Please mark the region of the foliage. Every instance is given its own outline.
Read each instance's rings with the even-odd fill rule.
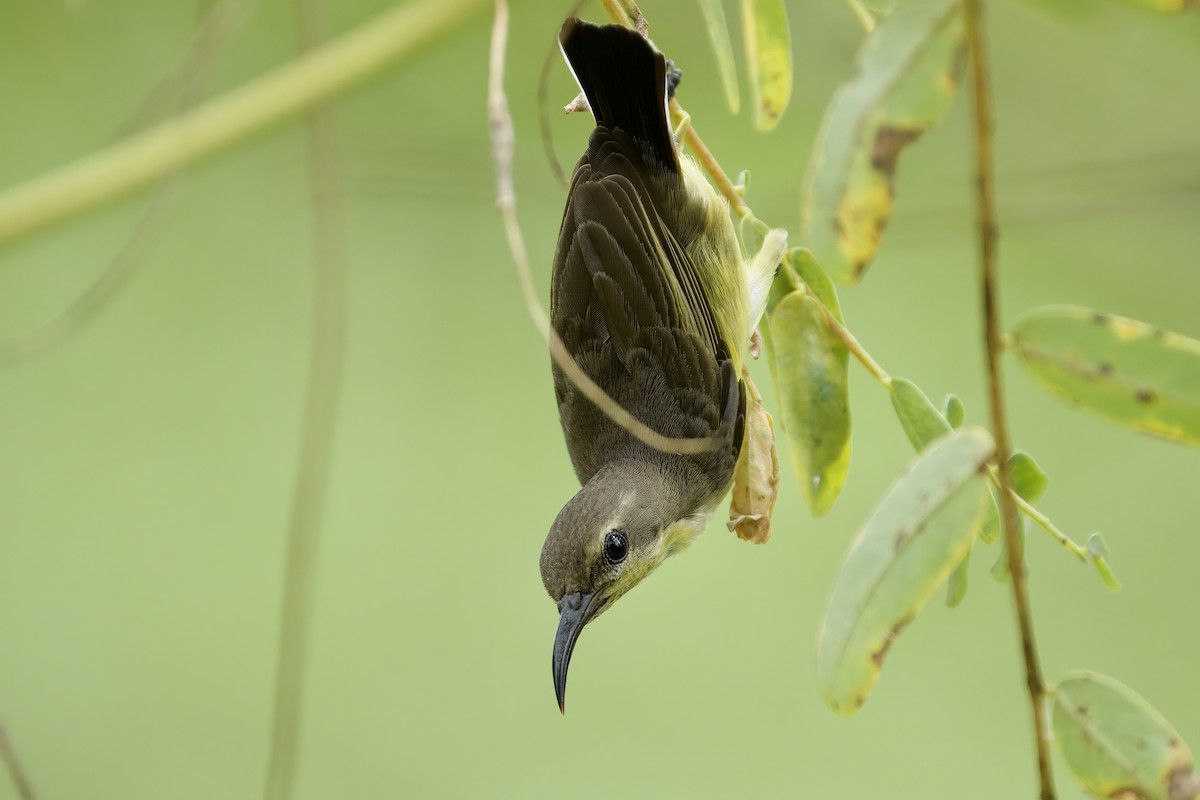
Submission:
[[[960,603],[966,590],[966,565],[976,541],[988,546],[1001,538],[992,437],[979,427],[964,427],[965,409],[955,394],[936,406],[915,382],[885,373],[848,330],[832,279],[849,284],[861,280],[881,245],[897,193],[899,157],[948,113],[966,65],[960,6],[951,0],[849,1],[868,31],[854,76],[830,102],[805,182],[806,249],[793,250],[785,259],[762,331],[775,384],[789,456],[805,500],[814,516],[829,512],[848,478],[851,452],[848,363],[852,354],[888,393],[901,429],[919,453],[864,523],[837,578],[821,632],[818,656],[822,697],[836,712],[852,713],[864,703],[895,640],[944,580],[950,606]],[[171,175],[284,119],[315,108],[408,54],[483,4],[477,0],[411,3],[312,55],[300,57],[264,78],[70,166],[0,194],[0,238],[5,245]],[[1023,367],[1053,394],[1121,426],[1187,445],[1200,443],[1200,342],[1149,324],[1075,306],[1032,309],[1014,324],[1006,344]],[[1165,718],[1129,688],[1091,672],[1067,675],[1050,689],[1055,736],[1066,763],[1082,785],[1098,796],[1187,800],[1200,796],[1192,754]],[[756,127],[773,129],[790,103],[793,61],[783,0],[744,0],[740,5]],[[1049,479],[1030,454],[1017,450],[1007,462],[1023,514],[1071,551],[1092,563],[1107,586],[1119,587],[1104,538],[1093,532],[1084,547],[1069,540],[1035,507]],[[774,503],[777,462],[765,439],[747,470],[740,534],[755,540],[766,539]],[[720,0],[701,0],[727,102],[735,112],[740,104],[731,36]],[[1125,0],[1158,11],[1183,11],[1188,0]],[[0,346],[0,361],[23,359],[26,350]],[[1004,579],[1009,561],[1002,553],[993,572]],[[772,425],[755,391],[754,411]],[[1070,0],[1040,0],[1042,5],[1070,7]]]
[[[1102,536],[1093,533],[1085,549],[1068,539],[1032,506],[1044,493],[1049,478],[1027,451],[1012,451],[1001,479],[990,435],[978,428],[961,429],[965,409],[953,394],[940,412],[913,381],[888,376],[848,332],[830,276],[844,283],[858,283],[879,249],[895,198],[898,155],[947,114],[972,42],[963,28],[964,5],[956,0],[908,0],[891,11],[850,2],[868,31],[854,76],[831,100],[808,167],[803,214],[806,246],[786,258],[762,328],[798,487],[814,516],[828,513],[847,477],[851,453],[847,361],[851,351],[889,392],[899,424],[919,454],[856,535],[834,586],[819,638],[817,676],[822,699],[838,714],[854,714],[866,700],[898,635],[912,622],[935,587],[946,581],[948,606],[957,606],[965,594],[970,550],[975,539],[991,545],[1001,536],[1000,512],[983,476],[990,473],[998,491],[1011,491],[1022,509],[1077,555],[1092,561],[1107,587],[1119,589]],[[1079,307],[1057,306],[1030,310],[1015,323],[1007,341],[1024,368],[1052,393],[1126,427],[1173,441],[1200,445],[1200,341],[1138,321]],[[1074,776],[1097,797],[1191,800],[1200,794],[1191,754],[1168,723],[1136,694],[1104,676],[1080,673],[1051,688],[1056,737]],[[760,61],[778,65],[786,59],[776,51],[787,38],[764,36],[763,3],[746,1],[747,51],[757,98],[763,97]],[[1010,563],[1023,563],[1023,548],[1014,562],[1003,552],[992,573],[1004,580]],[[1159,10],[1182,10],[1181,3],[1148,3]],[[721,40],[718,21],[709,14],[714,43]],[[1054,795],[1043,766],[1043,797]],[[1027,662],[1037,672],[1036,654],[1026,651]],[[1044,696],[1034,689],[1035,716]]]

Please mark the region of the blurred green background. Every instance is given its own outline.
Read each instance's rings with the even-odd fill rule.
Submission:
[[[298,798],[453,797],[1035,797],[1027,703],[1008,591],[986,575],[997,551],[977,547],[968,599],[951,614],[937,597],[902,639],[864,712],[850,720],[834,717],[815,695],[813,651],[822,610],[850,536],[912,454],[884,393],[853,364],[854,459],[846,492],[828,518],[811,520],[787,472],[770,544],[742,544],[719,524],[589,630],[575,653],[566,718],[555,707],[548,665],[557,612],[540,585],[536,557],[553,516],[576,488],[556,419],[547,356],[522,307],[492,197],[485,104],[487,7],[462,26],[338,104],[352,273],[346,380],[322,540]],[[241,798],[258,796],[266,760],[286,517],[296,458],[310,327],[311,217],[302,128],[294,123],[195,169],[161,241],[134,280],[91,326],[52,353],[0,370],[0,710],[42,798]],[[1035,304],[1075,301],[1200,337],[1200,17],[1152,17],[1118,3],[989,3],[997,105],[1003,301],[1007,319]],[[1196,566],[1200,561],[1200,453],[1119,430],[1046,397],[1007,361],[1013,435],[1052,476],[1042,508],[1078,540],[1102,529],[1126,589],[1117,595],[1035,530],[1028,550],[1037,627],[1048,679],[1086,666],[1136,687],[1200,749]],[[192,0],[0,0],[0,187],[13,185],[112,141],[139,101],[183,53],[199,10]],[[882,364],[937,396],[959,392],[973,422],[985,421],[969,194],[966,103],[904,158],[897,214],[864,285],[841,292],[848,324]],[[825,101],[850,71],[863,31],[842,2],[790,2],[796,78],[792,104],[778,130],[763,136],[726,110],[695,5],[645,0],[657,44],[685,70],[679,97],[726,169],[753,171],[749,200],[760,218],[797,230],[800,182]],[[53,318],[102,270],[143,207],[140,196],[0,252],[0,339]],[[508,84],[518,134],[517,177],[522,218],[544,290],[565,193],[547,167],[537,132],[536,77],[566,4],[548,1],[515,7]],[[264,2],[219,58],[210,92],[232,88],[295,55],[290,3]],[[556,60],[549,92],[555,145],[566,165],[581,151],[590,123],[555,112],[575,91]],[[386,3],[339,0],[330,10],[337,31],[371,20]],[[1061,796],[1082,797],[1059,765]]]

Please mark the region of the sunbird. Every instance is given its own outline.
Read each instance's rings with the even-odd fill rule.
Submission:
[[[582,629],[701,532],[730,487],[745,434],[747,396],[742,374],[742,353],[758,323],[786,243],[781,231],[769,236],[755,258],[744,259],[726,201],[707,181],[696,162],[679,151],[667,108],[681,75],[643,35],[617,25],[597,26],[571,18],[558,33],[562,51],[597,123],[573,174],[552,267],[551,325],[582,370],[633,416],[667,438],[707,438],[714,446],[696,455],[668,452],[649,446],[615,423],[553,365],[553,376],[561,424],[573,467],[582,487],[558,513],[540,554],[543,585],[561,611],[551,661],[559,710],[564,711],[566,679],[572,651]]]

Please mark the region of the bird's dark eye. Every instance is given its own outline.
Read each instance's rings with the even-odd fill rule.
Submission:
[[[619,530],[611,530],[606,534],[604,542],[604,556],[610,562],[615,564],[621,562],[627,557],[628,551],[628,543],[625,534]]]

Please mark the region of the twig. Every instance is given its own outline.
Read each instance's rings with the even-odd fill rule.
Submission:
[[[1023,563],[1023,547],[1009,461],[1011,449],[1004,406],[1000,360],[1002,353],[999,319],[999,301],[996,284],[996,247],[997,227],[994,201],[992,139],[993,120],[981,10],[982,0],[963,0],[965,29],[972,57],[972,96],[976,158],[976,197],[988,387],[999,477],[1001,514],[1016,614],[1019,627],[1034,726],[1041,800],[1055,800],[1055,790],[1049,750],[1049,736],[1043,711],[1045,689],[1033,630],[1031,606]]]
[[[1088,558],[1087,548],[1077,543],[1055,526],[1051,520],[1034,506],[1022,498],[1010,486],[1009,491],[1012,495],[1012,499],[1020,511],[1040,526],[1064,547],[1086,564]],[[989,467],[988,476],[997,489],[1003,490],[1001,486],[997,467]]]
[[[871,11],[864,7],[859,0],[847,0],[850,7],[858,20],[868,34],[872,33],[876,26],[876,21],[874,16]]]
[[[584,394],[615,423],[646,444],[662,451],[687,454],[705,452],[720,445],[715,437],[685,439],[664,436],[643,423],[614,400],[583,371],[550,325],[549,320],[537,297],[527,250],[518,221],[512,175],[513,128],[503,84],[508,20],[507,0],[496,0],[490,53],[488,103],[493,157],[497,172],[497,206],[501,213],[514,264],[528,313],[535,326],[547,341],[553,361]]]
[[[200,16],[183,57],[153,86],[141,98],[132,111],[117,129],[113,140],[119,140],[147,127],[168,114],[184,110],[190,103],[181,99],[198,93],[214,58],[226,41],[236,33],[254,10],[258,0],[200,0]]]
[[[891,376],[874,359],[851,332],[837,318],[816,293],[815,294],[795,270],[785,260],[781,275],[790,284],[792,289],[804,292],[815,301],[821,310],[827,324],[833,334],[846,346],[848,350],[884,388],[890,388],[892,381]]]
[[[878,382],[886,388],[890,387],[892,383],[891,376],[874,360],[857,339],[847,328],[838,321],[830,309],[814,293],[809,292],[820,308],[831,331],[835,335]]]
[[[549,75],[554,64],[560,55],[560,49],[556,34],[553,42],[548,49],[539,73],[537,96],[539,115],[539,128],[547,161],[558,183],[564,188],[570,184],[554,150],[552,130],[550,124],[548,94]],[[575,0],[566,16],[576,16],[587,0]]]
[[[754,216],[739,191],[720,166],[695,129],[689,124],[685,136],[686,142],[717,188],[730,204],[732,210],[739,220],[744,218]],[[687,116],[677,100],[672,98],[670,106],[673,116],[682,118]]]
[[[269,763],[264,789],[265,800],[286,800],[290,795],[296,772],[321,520],[329,480],[344,356],[347,275],[339,169],[332,110],[317,105],[307,120],[308,157],[313,205],[314,239],[313,331],[298,465],[293,490],[286,548]],[[326,29],[318,0],[294,0],[301,49],[308,50],[320,44]]]
[[[8,243],[140,188],[163,174],[188,167],[222,149],[346,91],[450,29],[484,0],[415,0],[400,7],[318,49],[188,113],[171,118],[149,130],[0,194],[0,244]]]
[[[35,800],[35,794],[28,776],[19,759],[8,735],[3,719],[0,717],[0,759],[4,764],[14,785],[19,800]]]

